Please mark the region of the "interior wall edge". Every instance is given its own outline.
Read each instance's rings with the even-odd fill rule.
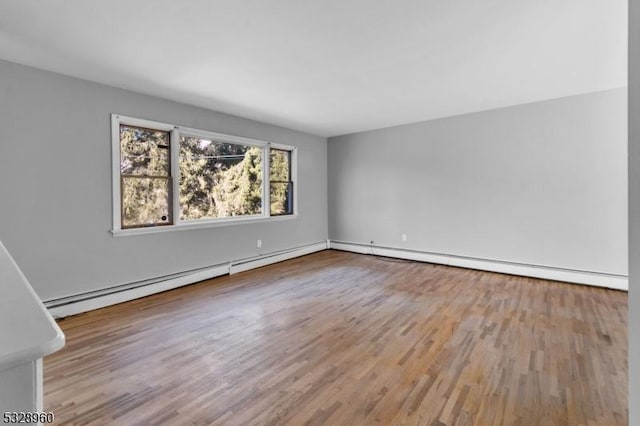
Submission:
[[[628,255],[630,286],[628,301],[628,377],[629,425],[640,425],[640,419],[640,388],[640,121],[637,117],[640,113],[640,2],[630,0],[629,4],[628,89],[628,137],[627,141],[628,155],[628,224],[629,228],[628,241]]]

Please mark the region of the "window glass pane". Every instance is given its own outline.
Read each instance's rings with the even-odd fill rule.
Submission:
[[[275,181],[285,182],[290,181],[290,151],[279,150],[275,149],[271,149],[270,154],[270,179],[272,182]]]
[[[270,197],[271,207],[270,213],[272,216],[289,214],[293,214],[293,193],[292,189],[293,185],[291,182],[271,182],[270,187]]]
[[[170,216],[170,201],[169,197],[170,179],[158,178],[126,177],[122,176],[122,227],[143,226],[147,226],[161,224],[169,224],[172,222]]]
[[[121,175],[130,175],[169,176],[170,170],[169,164],[170,152],[169,148],[170,140],[170,136],[169,132],[159,131],[137,127],[121,125],[120,130],[121,159],[120,164]]]
[[[180,179],[180,219],[185,220],[251,215],[262,214],[262,148],[238,144],[222,143],[199,137],[181,136],[179,153]]]
[[[292,197],[293,195],[291,177],[291,152],[285,150],[271,149],[270,154],[270,214],[273,215],[293,214],[293,203]]]

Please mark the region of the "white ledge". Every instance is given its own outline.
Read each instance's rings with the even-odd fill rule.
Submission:
[[[0,242],[0,303],[0,371],[36,360],[56,351],[64,346],[65,338],[63,333],[49,313],[17,265],[2,243]]]
[[[209,220],[201,220],[197,221],[183,222],[173,225],[165,225],[124,229],[114,229],[110,231],[115,237],[150,234],[177,231],[230,226],[244,225],[258,223],[266,223],[297,219],[298,215],[288,215],[265,217],[250,217],[244,218],[238,217]]]

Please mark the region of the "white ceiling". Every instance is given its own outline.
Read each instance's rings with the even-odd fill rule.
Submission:
[[[1,0],[0,5],[0,58],[41,68],[325,136],[337,135],[541,100],[626,86],[627,48],[627,0],[229,0],[225,1],[199,0]]]

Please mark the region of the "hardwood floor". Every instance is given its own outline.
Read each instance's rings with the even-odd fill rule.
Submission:
[[[627,294],[623,292],[429,264],[393,260],[335,251],[326,251],[251,271],[224,277],[69,318],[59,322],[69,342],[63,350],[45,359],[45,410],[55,411],[58,424],[135,425],[229,424],[234,425],[320,424],[339,425],[404,424],[447,425],[627,425]]]

